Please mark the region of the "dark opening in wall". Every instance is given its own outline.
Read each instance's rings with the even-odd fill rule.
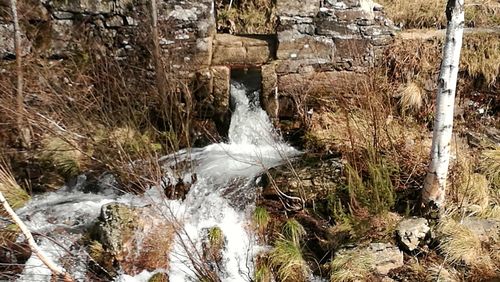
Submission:
[[[244,85],[247,91],[247,97],[249,98],[250,104],[257,107],[261,107],[260,97],[262,85],[262,77],[260,68],[232,68],[231,71],[231,83],[235,82]],[[231,109],[232,111],[234,106],[231,102]]]
[[[278,23],[276,14],[275,13],[276,0],[214,0],[215,2],[217,33],[244,34],[276,34],[276,28]]]

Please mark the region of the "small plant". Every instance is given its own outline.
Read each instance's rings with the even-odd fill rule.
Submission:
[[[222,231],[220,227],[215,226],[215,227],[210,228],[208,231],[208,239],[210,244],[212,248],[215,248],[219,250],[220,251],[224,246],[225,239]]]
[[[377,156],[373,149],[369,149],[366,161],[366,175],[365,177],[362,171],[350,165],[347,166],[347,182],[350,200],[352,208],[355,209],[361,207],[367,208],[370,213],[375,214],[386,212],[394,206],[395,200],[395,194],[391,179],[391,175],[394,169],[391,169],[387,161],[380,156]]]
[[[270,220],[270,216],[267,210],[263,207],[256,207],[254,212],[253,215],[253,220],[257,227],[259,232],[263,234],[267,228],[268,225]]]
[[[341,282],[360,281],[364,281],[371,272],[371,266],[373,262],[374,258],[365,250],[350,250],[339,253],[335,257],[331,263],[331,267],[330,282]]]
[[[297,220],[293,219],[288,219],[283,226],[282,231],[283,236],[288,240],[289,240],[295,244],[295,245],[300,246],[300,242],[301,242],[306,233],[305,229],[304,228]]]
[[[301,247],[291,240],[281,238],[276,241],[274,247],[269,255],[270,266],[277,271],[277,276],[280,281],[304,281],[310,271],[305,260],[303,257]]]
[[[259,282],[268,282],[272,281],[271,279],[272,275],[271,270],[269,264],[266,259],[262,258],[263,257],[258,257],[256,261],[256,264],[254,276],[254,281]]]

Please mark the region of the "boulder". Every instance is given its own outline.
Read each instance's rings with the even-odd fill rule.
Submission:
[[[474,217],[467,217],[463,219],[462,224],[470,230],[483,242],[500,242],[500,220],[492,218],[487,219]]]
[[[144,270],[152,271],[158,268],[168,268],[168,256],[173,236],[173,230],[158,213],[158,211],[147,207],[141,208],[128,206],[124,204],[116,203],[111,203],[102,206],[100,215],[96,224],[90,231],[89,236],[92,240],[89,245],[89,254],[98,265],[94,270],[99,271],[103,268],[109,273],[114,274],[121,270],[128,274],[134,275]]]
[[[411,251],[415,250],[426,238],[429,234],[430,228],[426,219],[424,218],[409,218],[401,221],[398,225],[396,229],[396,233],[400,242],[406,250]]]

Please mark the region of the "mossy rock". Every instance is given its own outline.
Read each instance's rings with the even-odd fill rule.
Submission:
[[[306,204],[319,199],[324,199],[337,188],[342,181],[342,170],[343,166],[339,159],[333,156],[322,156],[311,154],[305,154],[300,158],[292,161],[291,166],[285,165],[271,169],[268,175],[263,176],[263,196],[272,198],[276,193],[273,187],[273,181],[282,192],[294,197],[305,197]]]
[[[113,276],[117,274],[119,270],[127,274],[134,275],[143,270],[151,271],[161,268],[165,269],[168,268],[168,256],[170,249],[173,236],[173,230],[163,218],[154,209],[147,207],[142,208],[129,206],[121,203],[111,203],[103,206],[97,223],[89,231],[89,235],[88,252],[96,264],[92,271],[99,273],[104,269],[106,274]]]

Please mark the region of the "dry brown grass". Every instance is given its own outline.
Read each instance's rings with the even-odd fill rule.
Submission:
[[[475,78],[479,78],[482,76],[488,85],[494,85],[500,74],[500,45],[499,34],[478,33],[473,35],[466,35],[463,45],[460,64],[462,68],[466,70],[469,76]]]
[[[405,1],[403,0],[381,0],[377,1],[384,6],[388,17],[393,20],[396,24],[402,24],[403,27],[408,29],[415,28],[444,28],[446,25],[446,20],[445,11],[446,1],[426,0]],[[465,22],[467,27],[486,26],[497,26],[500,22],[500,2],[493,0],[479,0],[472,2],[465,2]]]
[[[217,27],[220,32],[227,32],[239,34],[272,34],[276,33],[277,19],[275,12],[274,1],[270,0],[235,0],[230,8],[228,2],[219,0],[217,1]]]
[[[403,90],[412,83],[426,90],[429,95],[429,101],[432,101],[437,88],[437,78],[439,71],[442,55],[443,39],[437,37],[428,39],[401,39],[397,40],[386,50],[384,62],[389,76],[392,82],[396,84]],[[500,44],[497,34],[477,33],[469,33],[464,35],[463,45],[460,64],[460,81],[470,81],[479,82],[484,81],[485,86],[494,88],[500,73]],[[460,95],[461,89],[458,89]],[[470,93],[462,93],[466,95]]]
[[[448,261],[455,263],[464,263],[469,266],[480,269],[491,270],[494,268],[493,263],[488,251],[483,248],[481,241],[475,233],[453,219],[449,215],[445,218],[442,218],[437,228],[440,235],[440,243],[439,248],[445,255]]]
[[[149,75],[147,70],[108,58],[89,57],[82,61],[58,61],[26,60],[25,76],[26,80],[26,112],[21,113],[29,122],[33,137],[31,150],[22,155],[18,153],[15,141],[15,120],[11,117],[18,115],[13,110],[13,76],[11,72],[0,78],[0,120],[5,123],[1,124],[0,134],[10,140],[0,145],[10,158],[16,158],[30,165],[43,163],[47,174],[54,171],[66,178],[75,176],[84,169],[91,169],[97,171],[108,170],[116,175],[125,190],[139,191],[160,182],[162,173],[156,161],[158,156],[176,151],[181,147],[189,146],[190,94],[184,81],[172,80],[167,92],[177,95],[184,95],[184,103],[178,108],[165,97],[161,96],[154,86],[154,79]],[[176,123],[172,122],[172,115],[176,115]],[[5,65],[7,69],[13,66]]]

